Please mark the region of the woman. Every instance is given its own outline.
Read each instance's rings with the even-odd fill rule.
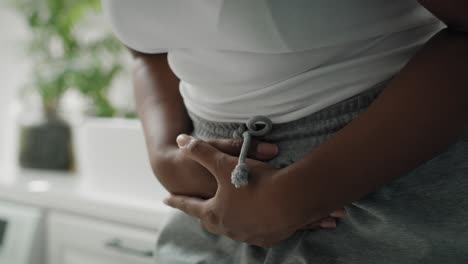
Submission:
[[[154,170],[161,183],[173,194],[165,203],[186,212],[175,215],[161,233],[156,250],[157,263],[435,263],[445,262],[462,263],[468,260],[467,212],[468,162],[467,156],[468,84],[468,3],[463,0],[442,1],[380,0],[335,1],[331,0],[260,1],[108,0],[103,5],[116,34],[135,53],[134,87]],[[233,132],[248,137],[244,132],[267,127],[270,120],[274,126],[250,148],[248,183],[237,189],[231,182],[231,173],[236,167],[242,139],[231,139]],[[243,125],[257,115],[266,117],[260,126]],[[335,226],[335,217],[343,217],[342,207],[346,207],[346,215],[334,229],[315,229]]]

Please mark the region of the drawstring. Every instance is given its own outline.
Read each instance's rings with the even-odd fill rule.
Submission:
[[[237,166],[235,168],[232,172],[231,177],[231,181],[233,185],[237,188],[248,185],[249,169],[245,161],[247,157],[248,151],[250,147],[252,136],[263,136],[270,132],[272,128],[272,121],[268,117],[262,116],[253,116],[247,123],[240,126],[238,130],[234,131],[233,136],[235,138],[243,138],[243,142]]]

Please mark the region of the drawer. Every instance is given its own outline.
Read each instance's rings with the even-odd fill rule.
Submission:
[[[157,236],[156,232],[152,230],[143,229],[102,221],[96,220],[89,218],[59,213],[51,213],[48,218],[47,223],[48,245],[48,264],[87,264],[91,263],[108,264],[154,264],[153,255],[153,250]]]

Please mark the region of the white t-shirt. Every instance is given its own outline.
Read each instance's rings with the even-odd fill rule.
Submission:
[[[333,104],[357,94],[395,75],[421,46],[436,32],[444,26],[414,0],[355,0],[351,1],[333,0],[182,0],[103,0],[103,8],[118,38],[132,49],[147,53],[167,52],[171,68],[181,80],[180,89],[188,110],[205,119],[222,122],[244,122],[254,115],[266,115],[276,123],[288,122],[311,114]]]

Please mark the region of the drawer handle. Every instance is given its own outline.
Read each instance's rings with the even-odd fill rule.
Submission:
[[[123,245],[123,243],[120,239],[116,238],[105,242],[105,246],[112,249],[122,253],[128,254],[145,257],[149,258],[154,256],[152,255],[154,255],[152,250],[141,250],[129,247]]]

